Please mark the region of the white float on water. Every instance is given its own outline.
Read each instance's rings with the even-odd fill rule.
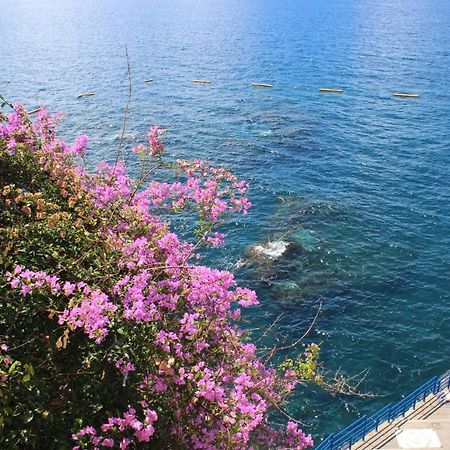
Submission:
[[[210,80],[200,79],[196,79],[192,80],[193,83],[208,84],[212,83],[211,82]]]
[[[321,92],[334,93],[343,93],[343,89],[333,88],[319,88],[320,93]]]
[[[395,93],[392,95],[397,97],[412,98],[417,98],[420,96],[417,94],[401,93]]]
[[[252,86],[257,87],[261,87],[272,88],[273,86],[273,84],[265,83],[257,83],[255,82],[250,84],[252,84]]]
[[[94,96],[96,94],[93,92],[88,92],[80,94],[77,97],[78,99],[84,97]]]

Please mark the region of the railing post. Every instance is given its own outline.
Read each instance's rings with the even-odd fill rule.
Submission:
[[[439,378],[435,380],[435,384],[433,392],[436,394],[437,393],[440,391],[440,387],[441,381]]]
[[[365,416],[363,430],[363,441],[365,441],[366,434],[367,424],[367,416]]]
[[[392,421],[391,420],[392,410],[392,403],[389,404],[388,418],[388,422]]]
[[[325,449],[323,450],[333,450],[334,433],[331,433],[327,438],[327,446],[323,448]],[[323,445],[324,443],[325,442],[321,442],[323,443],[319,445]]]

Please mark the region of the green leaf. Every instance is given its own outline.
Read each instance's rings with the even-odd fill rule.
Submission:
[[[10,367],[8,371],[8,374],[11,375],[16,371],[16,369],[20,367],[21,366],[21,362],[19,361],[15,361]]]

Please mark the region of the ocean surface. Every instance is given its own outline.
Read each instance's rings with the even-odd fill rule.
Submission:
[[[323,363],[330,372],[337,371],[349,377],[370,369],[359,389],[377,394],[375,398],[336,397],[323,390],[309,387],[298,389],[287,410],[306,424],[305,428],[319,438],[339,429],[363,414],[370,414],[389,401],[396,401],[432,376],[450,369],[450,1],[444,0],[120,0],[0,0],[0,92],[11,101],[21,100],[29,109],[44,103],[51,110],[65,112],[61,133],[69,142],[82,133],[91,137],[87,163],[114,159],[128,90],[125,43],[128,47],[132,81],[132,98],[125,142],[128,149],[144,138],[149,124],[156,123],[169,130],[164,139],[171,157],[200,157],[226,166],[251,183],[252,210],[247,217],[239,218],[224,228],[229,234],[226,248],[209,257],[211,264],[234,271],[241,283],[257,290],[261,305],[246,312],[244,326],[255,330],[255,340],[280,315],[273,332],[262,341],[291,343],[305,332],[322,303],[316,327],[306,341],[321,342]],[[283,258],[269,266],[248,259],[248,246],[280,238],[292,244]],[[344,88],[344,94],[319,94],[319,87]],[[420,93],[419,99],[394,98],[393,92]],[[252,82],[273,83],[272,89],[251,87]],[[212,80],[208,86],[191,83],[195,77]],[[77,95],[90,90],[97,95],[77,100]]]

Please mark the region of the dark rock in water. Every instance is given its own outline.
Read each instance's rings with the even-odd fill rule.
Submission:
[[[302,291],[299,285],[293,280],[284,280],[280,281],[276,281],[271,284],[271,288],[276,298],[280,299],[282,303],[284,300],[288,300],[288,303],[291,303],[292,299],[293,298],[297,299],[302,297]]]
[[[274,221],[281,220],[285,226],[305,226],[309,228],[308,224],[315,223],[325,223],[331,219],[336,220],[342,217],[344,213],[342,209],[335,205],[324,202],[313,202],[306,198],[288,193],[279,193],[277,197],[278,204],[273,213]]]
[[[291,237],[294,242],[307,251],[312,251],[316,249],[317,245],[317,240],[313,233],[305,229],[301,229],[296,232],[292,233]]]

